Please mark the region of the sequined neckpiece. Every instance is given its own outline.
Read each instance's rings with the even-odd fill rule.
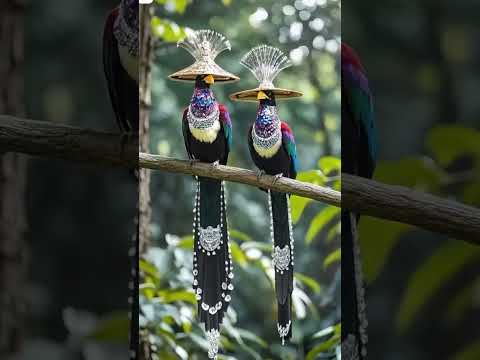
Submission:
[[[138,45],[139,37],[138,39],[139,19],[139,4],[137,0],[122,0],[119,10],[119,14],[116,19],[114,26],[114,35],[120,46],[127,48],[130,55],[138,57]]]
[[[252,138],[255,145],[259,147],[266,148],[271,148],[277,144],[281,136],[280,125],[280,121],[278,117],[277,110],[276,106],[261,103],[258,109],[255,124],[252,130]]]
[[[211,89],[207,87],[202,87],[196,86],[188,109],[188,119],[190,126],[191,126],[197,129],[207,129],[212,127],[219,118],[219,107]]]

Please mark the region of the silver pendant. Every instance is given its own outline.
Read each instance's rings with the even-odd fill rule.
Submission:
[[[279,335],[282,339],[282,345],[284,345],[284,339],[288,334],[290,329],[291,323],[291,321],[289,321],[286,326],[283,326],[279,324],[277,324],[277,327]]]
[[[215,227],[209,226],[206,228],[199,227],[199,240],[201,245],[206,251],[211,252],[215,251],[220,245],[222,236],[221,231],[220,225]]]
[[[215,329],[211,329],[211,330],[206,332],[206,335],[208,343],[208,357],[211,359],[216,359],[218,354],[219,341],[220,335],[219,331]]]
[[[288,245],[285,245],[282,249],[278,246],[275,247],[273,253],[273,264],[277,270],[278,271],[287,271],[290,263],[290,250]]]

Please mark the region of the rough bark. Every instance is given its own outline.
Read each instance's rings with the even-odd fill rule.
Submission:
[[[0,115],[0,149],[4,152],[14,152],[89,163],[97,165],[118,166],[130,168],[136,168],[138,164],[138,144],[135,138],[131,137],[127,145],[123,144],[122,136],[117,133],[108,133],[47,122],[30,120],[6,115]]]
[[[25,206],[24,200],[26,172],[26,160],[23,155],[14,153],[7,153],[0,148],[0,358],[6,358],[18,353],[22,345],[23,333],[23,322],[25,311],[25,299],[22,292],[24,283],[26,264],[25,255],[24,236],[26,229]],[[0,8],[0,113],[12,113],[22,117],[24,113],[23,65],[24,61],[23,3],[19,1],[7,0]]]
[[[139,76],[140,82],[139,101],[140,117],[139,115],[140,125],[140,147],[139,145],[140,152],[149,152],[149,118],[151,103],[151,71],[153,51],[153,40],[151,34],[151,28],[150,26],[153,9],[153,5],[140,5],[140,61]],[[139,195],[140,247],[140,256],[145,252],[151,240],[151,233],[150,229],[151,215],[150,178],[150,170],[146,169],[140,169],[139,174]]]

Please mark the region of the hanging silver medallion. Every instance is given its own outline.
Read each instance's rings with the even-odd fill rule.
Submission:
[[[288,269],[290,262],[290,250],[288,245],[284,246],[286,247],[281,248],[278,246],[275,247],[273,253],[273,264],[276,268],[279,271],[283,271],[288,270]]]
[[[215,227],[209,226],[206,228],[199,227],[199,240],[202,248],[209,252],[216,250],[220,245],[222,236],[220,224]]]

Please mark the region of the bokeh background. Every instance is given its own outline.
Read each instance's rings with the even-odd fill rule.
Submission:
[[[137,198],[136,187],[125,170],[104,168],[86,164],[77,164],[41,158],[30,158],[28,163],[25,213],[27,218],[26,249],[27,257],[25,283],[17,285],[25,289],[25,315],[23,349],[14,359],[127,359],[127,309],[129,262],[128,255]],[[25,9],[25,91],[26,113],[28,118],[102,130],[117,131],[103,74],[102,55],[102,38],[104,21],[110,9],[116,6],[117,1],[46,1],[29,1]]]
[[[480,103],[478,99],[480,49],[479,44],[480,31],[475,16],[480,10],[479,2],[463,0],[453,2],[421,0],[405,1],[363,1],[343,0],[342,5],[342,39],[357,50],[367,70],[374,98],[380,145],[380,160],[374,178],[385,183],[404,185],[476,206],[480,206]],[[364,266],[368,281],[369,359],[480,359],[480,249],[462,242],[400,224],[365,218],[361,219],[360,229]]]
[[[192,58],[185,50],[177,48],[175,44],[184,34],[185,27],[196,29],[210,28],[222,33],[231,41],[233,51],[220,54],[216,60],[221,66],[243,78],[238,83],[213,86],[216,97],[228,107],[233,123],[233,150],[230,154],[229,165],[254,169],[247,147],[247,128],[255,120],[256,104],[231,103],[227,95],[239,90],[255,87],[257,83],[253,76],[239,64],[240,58],[252,47],[264,43],[279,47],[291,58],[293,66],[283,71],[275,82],[278,86],[300,90],[305,94],[302,99],[278,103],[281,118],[290,124],[295,135],[300,164],[300,179],[339,189],[340,149],[340,81],[339,76],[340,2],[335,0],[259,1],[219,0],[209,1],[161,0],[155,2],[156,17],[151,22],[156,40],[153,72],[151,125],[150,130],[151,152],[182,159],[186,158],[181,127],[182,110],[188,105],[194,85],[167,80],[168,75],[192,63]],[[293,295],[295,312],[292,343],[281,347],[276,328],[276,314],[270,257],[269,223],[266,194],[255,188],[228,183],[229,216],[235,272],[233,302],[222,335],[222,354],[218,359],[297,359],[336,358],[340,336],[339,209],[292,196],[295,242],[296,288]],[[191,286],[192,242],[191,235],[194,180],[190,177],[152,172],[153,237],[154,243],[141,265],[145,278],[141,296],[143,340],[150,345],[153,359],[206,359],[206,343],[203,332],[197,323],[195,298]]]

